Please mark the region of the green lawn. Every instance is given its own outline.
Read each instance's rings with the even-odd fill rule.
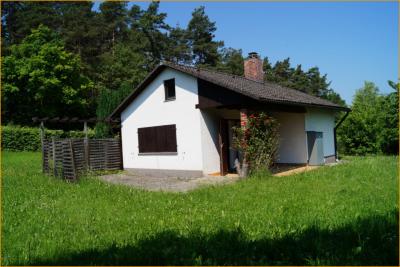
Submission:
[[[380,157],[348,158],[348,163],[332,167],[325,167],[306,173],[285,177],[255,177],[230,185],[204,188],[187,194],[148,192],[127,187],[107,184],[92,178],[81,179],[78,183],[72,184],[40,174],[40,154],[2,152],[2,226],[2,265],[104,265],[108,264],[143,265],[191,265],[195,264],[208,265],[375,265],[398,265],[398,196],[397,157]]]

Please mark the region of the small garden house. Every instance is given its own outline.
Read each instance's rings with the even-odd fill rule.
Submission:
[[[164,63],[155,68],[144,80],[113,112],[110,117],[121,119],[121,128],[123,163],[124,169],[133,169],[137,172],[160,173],[166,176],[201,176],[219,172],[223,175],[234,169],[234,163],[239,154],[231,147],[232,137],[232,127],[247,119],[248,114],[253,111],[264,111],[276,118],[280,125],[279,131],[280,139],[276,163],[319,165],[336,161],[335,115],[340,111],[348,111],[348,109],[326,100],[263,80],[262,61],[256,53],[250,53],[244,64],[244,77],[193,67],[169,63]]]

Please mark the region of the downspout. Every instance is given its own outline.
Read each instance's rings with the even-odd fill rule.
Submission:
[[[338,128],[346,118],[351,110],[347,108],[346,113],[336,125],[334,128],[334,140],[335,156],[336,160],[338,160],[337,145],[337,139],[336,132]]]

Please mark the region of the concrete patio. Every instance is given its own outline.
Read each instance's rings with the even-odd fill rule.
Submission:
[[[215,174],[203,177],[197,178],[161,177],[140,175],[132,172],[124,171],[123,173],[103,175],[99,177],[100,179],[110,183],[126,185],[151,191],[185,192],[187,192],[204,186],[230,184],[240,180],[240,177],[236,174],[229,174],[225,176],[220,176]],[[282,165],[272,168],[272,176],[286,176],[312,170],[318,168],[317,166],[294,165]]]
[[[123,173],[106,175],[100,176],[100,179],[111,183],[132,186],[134,187],[152,191],[184,192],[187,192],[204,186],[225,184],[232,183],[240,179],[237,175],[217,176],[212,176],[197,178],[189,178],[167,177],[169,178],[161,177],[156,177],[136,175],[130,172],[125,172]]]

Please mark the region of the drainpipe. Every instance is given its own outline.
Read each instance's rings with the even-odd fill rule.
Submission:
[[[336,132],[338,128],[346,118],[351,110],[352,109],[348,109],[347,108],[346,113],[336,125],[334,128],[334,140],[335,154],[336,160],[338,160],[337,143],[337,139]]]

